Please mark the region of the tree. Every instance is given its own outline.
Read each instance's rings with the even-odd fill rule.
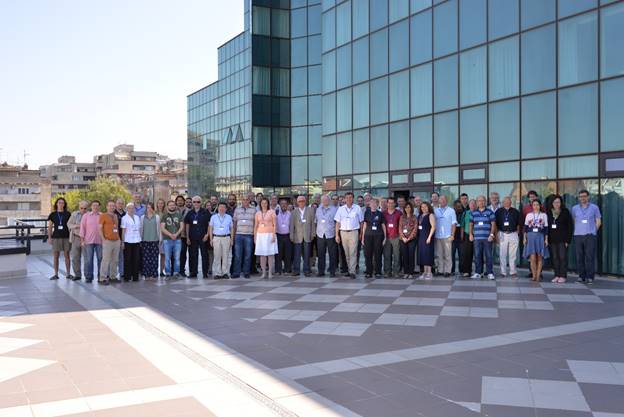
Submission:
[[[94,200],[99,200],[101,204],[101,210],[105,210],[106,204],[108,200],[115,200],[121,198],[127,202],[131,201],[131,194],[124,185],[114,179],[104,178],[97,178],[96,180],[89,182],[88,188],[84,190],[71,190],[66,193],[58,194],[53,198],[52,203],[59,197],[64,197],[68,204],[68,210],[72,211],[77,210],[79,202],[83,200],[90,202]]]

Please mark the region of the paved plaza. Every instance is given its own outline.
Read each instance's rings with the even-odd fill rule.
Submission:
[[[382,279],[293,278],[217,280],[144,281],[105,287],[82,282],[48,281],[52,271],[48,257],[30,256],[27,277],[0,281],[0,417],[79,416],[229,416],[469,417],[482,415],[496,417],[624,417],[624,283],[613,279],[598,279],[593,286],[578,284],[531,283],[528,279],[487,281],[436,279],[429,281]]]

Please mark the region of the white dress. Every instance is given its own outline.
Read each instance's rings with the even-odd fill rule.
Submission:
[[[271,256],[278,253],[277,238],[273,240],[274,234],[266,232],[258,232],[256,236],[255,249],[255,256]],[[262,224],[272,228],[276,220],[275,213],[271,210],[272,215],[265,214],[264,219],[261,212],[256,213],[256,224]]]

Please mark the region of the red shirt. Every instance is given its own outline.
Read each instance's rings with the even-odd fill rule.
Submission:
[[[401,216],[401,212],[397,207],[391,215],[388,210],[383,211],[383,215],[385,219],[386,225],[386,236],[388,239],[397,238],[399,237],[399,223]]]

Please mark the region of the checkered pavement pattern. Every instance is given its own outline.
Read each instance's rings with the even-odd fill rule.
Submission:
[[[0,317],[8,317],[28,313],[24,305],[14,293],[12,292],[8,286],[0,286]]]
[[[436,326],[442,317],[482,318],[497,318],[510,310],[543,311],[553,310],[565,303],[604,303],[602,297],[624,296],[624,290],[593,289],[581,284],[571,283],[564,285],[548,283],[536,283],[507,279],[495,281],[438,279],[427,281],[395,279],[361,280],[349,280],[333,278],[302,278],[298,279],[203,281],[181,281],[169,284],[172,291],[186,295],[196,301],[208,300],[219,310],[236,310],[246,321],[268,320],[299,323],[298,327],[291,324],[285,327],[282,335],[292,337],[297,334],[306,334],[357,337],[362,335],[373,326]]]

